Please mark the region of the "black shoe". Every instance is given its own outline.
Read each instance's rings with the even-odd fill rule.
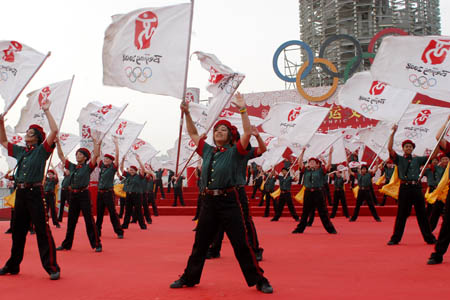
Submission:
[[[70,249],[66,249],[62,246],[60,246],[56,248],[57,251],[68,250]]]
[[[434,237],[430,240],[426,241],[426,243],[432,245],[432,244],[436,244],[437,241],[435,237]]]
[[[55,224],[56,229],[57,228],[61,228],[60,224]]]
[[[299,217],[294,218],[295,221],[298,222],[300,221]]]
[[[304,232],[301,231],[297,228],[293,230],[292,233],[295,234],[299,234]]]
[[[174,207],[178,206],[176,204],[172,204],[173,208]]]
[[[1,268],[0,271],[0,275],[5,275],[7,274],[16,275],[18,274],[20,270],[19,268],[17,269],[11,269],[5,266],[6,267]]]
[[[122,225],[121,228],[124,229],[128,229],[128,226]]]
[[[274,217],[275,218],[273,218],[269,221],[275,222],[273,221],[278,221],[280,219],[278,219]]]
[[[265,218],[269,217],[269,215],[263,215],[264,219]]]
[[[119,234],[117,235],[118,239],[123,239],[124,237],[124,235],[123,234]]]
[[[60,278],[60,272],[55,272],[50,274],[50,279],[53,280],[59,280]]]
[[[376,220],[376,222],[381,222],[381,220],[382,219],[378,218],[374,220]]]
[[[337,234],[337,232],[334,228],[333,230],[328,233],[332,234]]]
[[[30,232],[30,235],[34,235],[35,233],[35,231],[33,230],[28,231]]]
[[[258,291],[261,291],[263,293],[273,293],[273,289],[269,282],[265,280],[266,281],[260,282],[262,283],[257,283],[256,287]]]
[[[388,245],[397,245],[400,243],[395,241],[390,240],[387,244]]]
[[[179,277],[181,278],[173,282],[170,286],[170,288],[182,288],[186,286],[187,287],[192,287],[196,284],[188,284],[186,280],[182,277]]]
[[[355,222],[356,220],[352,218],[351,219],[350,217],[349,222]]]
[[[95,252],[102,252],[102,246],[99,246],[95,248]]]
[[[307,225],[305,226],[311,227],[312,225],[312,223],[307,223]]]
[[[443,262],[443,258],[442,256],[435,253],[432,253],[430,257],[427,262],[428,265],[432,265],[441,264]]]
[[[154,213],[154,216],[159,216],[159,214],[158,213]]]
[[[152,220],[150,218],[148,221],[147,219],[147,224],[152,224]]]
[[[262,258],[264,249],[260,248],[261,249],[257,249],[259,250],[255,252],[255,256],[257,261],[262,261]]]
[[[12,234],[12,231],[10,227],[6,232],[5,230],[5,234]]]

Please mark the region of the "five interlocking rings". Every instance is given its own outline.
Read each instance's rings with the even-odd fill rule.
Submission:
[[[409,81],[416,87],[420,87],[423,89],[427,89],[436,85],[437,84],[437,80],[434,78],[428,78],[424,76],[418,76],[415,74],[411,74],[409,77]]]
[[[369,104],[363,103],[365,104],[361,104],[361,108],[364,113],[369,113],[369,114],[374,112],[378,110],[378,105],[376,104]]]
[[[137,67],[131,68],[133,67],[129,66],[125,68],[125,73],[128,78],[130,82],[134,83],[137,81],[143,83],[145,83],[152,75],[152,69],[149,67],[140,68],[142,67]]]
[[[405,137],[408,139],[419,139],[423,136],[422,135],[420,132],[413,131],[406,131],[405,133]]]

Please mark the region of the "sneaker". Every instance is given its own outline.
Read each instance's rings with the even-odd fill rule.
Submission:
[[[11,268],[4,266],[6,267],[1,268],[0,271],[0,275],[5,275],[7,274],[16,275],[18,274],[20,270],[19,268],[15,269],[9,269]]]
[[[12,230],[10,227],[6,232],[5,230],[5,234],[12,234]]]
[[[397,245],[400,243],[395,241],[390,240],[390,241],[386,244],[391,246],[392,245]]]
[[[124,235],[123,234],[119,234],[117,235],[118,239],[123,239],[124,237]]]
[[[304,233],[302,232],[297,228],[293,230],[292,232],[293,234],[297,234]]]

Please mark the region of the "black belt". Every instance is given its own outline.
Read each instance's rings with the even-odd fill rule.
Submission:
[[[305,188],[305,190],[311,192],[318,191],[322,191],[322,188]]]
[[[142,194],[139,192],[126,192],[126,194],[133,194],[131,195],[136,194]]]
[[[60,190],[64,191],[68,191],[69,190],[68,186],[67,188],[63,188]]]
[[[281,191],[281,194],[288,193],[292,192],[290,191]]]
[[[74,188],[69,187],[69,191],[71,191],[73,193],[80,193],[85,191],[88,190],[88,187],[81,188],[77,189],[72,189]]]
[[[111,188],[107,189],[100,189],[99,188],[98,193],[100,193],[112,192],[114,190]]]
[[[370,190],[370,187],[361,187],[361,185],[359,189],[362,190]]]
[[[344,189],[342,188],[335,188],[334,191],[344,191]]]
[[[37,187],[42,187],[42,183],[40,182],[36,182],[38,183],[17,183],[16,185],[17,189],[23,189]]]
[[[402,185],[406,185],[407,186],[412,185],[410,186],[415,185],[419,185],[419,182],[417,181],[410,181],[402,180],[400,181]]]
[[[229,187],[231,188],[219,189],[205,189],[205,194],[215,196],[223,195],[231,192],[235,191],[235,188],[233,187]]]

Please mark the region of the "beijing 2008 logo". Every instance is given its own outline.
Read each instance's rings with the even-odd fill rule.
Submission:
[[[298,107],[293,109],[289,112],[288,117],[288,122],[293,122],[297,118],[300,113],[301,107]]]
[[[438,64],[442,64],[446,58],[447,55],[450,50],[450,40],[431,40],[426,48],[423,53],[421,58],[424,63],[434,65]]]
[[[82,125],[82,138],[87,139],[91,137],[91,130],[89,126],[87,125]]]
[[[116,131],[116,134],[121,135],[123,135],[124,130],[127,126],[127,121],[122,121],[119,125]]]
[[[374,80],[369,91],[369,94],[374,96],[382,94],[387,84],[383,82],[375,81]]]
[[[133,144],[133,148],[135,151],[139,149],[140,149],[141,146],[145,145],[145,141],[139,139],[136,143]]]
[[[425,110],[420,111],[417,116],[413,121],[413,125],[420,126],[424,125],[427,121],[431,114],[431,110],[427,109],[423,109]]]
[[[15,61],[15,54],[16,52],[20,52],[22,50],[22,46],[19,42],[15,41],[11,41],[9,46],[7,49],[3,50],[2,50],[4,55],[2,57],[3,60],[11,63]]]
[[[146,11],[138,15],[135,21],[135,36],[134,45],[138,50],[147,49],[150,47],[151,40],[153,36],[158,25],[158,18],[156,14],[150,11]]]
[[[41,109],[43,105],[47,103],[48,99],[48,98],[51,93],[50,87],[46,86],[48,87],[43,88],[40,93],[38,97],[39,108],[40,107]]]

